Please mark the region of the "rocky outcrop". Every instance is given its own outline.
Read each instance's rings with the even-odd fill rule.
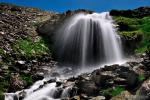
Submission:
[[[52,16],[56,14],[55,13],[47,12],[36,8],[22,7],[10,4],[2,3],[0,3],[0,88],[1,86],[0,94],[3,92],[9,92],[16,91],[27,87],[31,85],[31,84],[39,79],[43,78],[44,73],[46,73],[46,67],[50,68],[55,66],[56,62],[52,61],[51,52],[50,54],[48,49],[42,53],[41,52],[41,51],[36,54],[35,50],[27,56],[25,53],[24,51],[17,51],[22,48],[29,53],[29,51],[28,47],[23,47],[23,46],[27,45],[27,46],[32,46],[31,48],[35,47],[35,43],[40,39],[42,40],[38,33],[36,31],[37,26],[41,23],[47,20]],[[45,45],[44,42],[39,42],[38,46],[43,45],[41,46]],[[20,39],[22,44],[21,45],[16,41],[20,41]],[[32,55],[34,56],[29,56],[33,54],[39,55],[37,56],[39,57]],[[22,40],[26,40],[24,42],[25,44],[23,44]],[[16,74],[18,75],[12,76],[10,76]],[[30,44],[32,45],[28,45],[26,44]],[[25,85],[23,81],[25,81]],[[17,46],[16,47],[16,48],[13,47]],[[16,49],[19,48],[18,50]]]
[[[112,16],[122,16],[132,18],[142,18],[146,16],[149,16],[150,14],[150,7],[139,7],[139,8],[132,10],[111,10],[110,13]]]

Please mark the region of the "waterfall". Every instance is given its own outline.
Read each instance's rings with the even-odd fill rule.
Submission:
[[[113,63],[120,62],[118,61],[122,60],[121,43],[120,37],[116,34],[116,30],[112,19],[108,12],[105,12],[103,13],[83,14],[83,13],[75,15],[68,19],[65,23],[60,29],[56,35],[56,48],[58,55],[59,59],[60,57],[60,61],[63,65],[88,66],[94,66],[100,64]]]
[[[57,54],[60,59],[60,61],[64,66],[67,65],[85,67],[84,72],[86,71],[86,67],[85,66],[93,66],[101,64],[112,63],[116,63],[121,61],[122,59],[121,41],[119,36],[117,35],[116,30],[111,17],[108,12],[103,12],[105,13],[82,14],[77,14],[68,19],[60,29],[56,35],[55,40],[56,38],[56,51],[59,53]],[[57,87],[56,82],[48,83],[50,84],[45,85],[43,84],[47,81],[45,79],[35,83],[30,89],[25,89],[25,98],[22,99],[25,100],[61,100],[56,98],[65,98],[69,96],[69,93],[72,89],[72,85],[65,87],[65,88],[61,85]],[[22,92],[23,91],[19,91],[15,93],[6,93],[5,96],[5,100],[19,100],[18,94]],[[63,73],[65,77],[65,72],[68,76],[67,71],[73,70],[66,68],[68,69],[64,71],[62,70],[58,73],[62,74]],[[87,68],[90,69],[94,67],[92,67],[91,68]],[[42,86],[44,87],[39,87]]]

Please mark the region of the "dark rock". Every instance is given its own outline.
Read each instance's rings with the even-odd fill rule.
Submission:
[[[19,93],[19,100],[23,100],[23,99],[26,95],[26,93],[27,92],[23,91]]]
[[[40,80],[44,79],[44,76],[43,75],[35,74],[37,75],[33,75],[32,78],[34,81],[34,82]]]
[[[110,71],[106,71],[102,72],[101,70],[96,70],[91,74],[91,78],[94,83],[95,81],[95,84],[99,86],[103,86],[106,85],[107,80],[111,79],[116,76],[114,75],[116,74],[114,74]]]
[[[48,83],[56,82],[56,79],[51,79],[47,81],[45,82]]]
[[[98,94],[98,89],[95,84],[95,82],[91,81],[80,81],[76,83],[78,88],[79,88],[78,92],[88,94],[86,95],[90,96]]]
[[[27,63],[24,61],[17,61],[15,65],[16,68],[20,70],[27,70],[28,67],[25,65]]]
[[[133,85],[135,87],[137,85],[138,81],[138,75],[136,73],[131,71],[132,72],[128,73],[127,80],[127,85],[132,88],[133,88]]]
[[[111,66],[105,65],[104,68],[101,70],[106,71],[113,71],[119,67],[121,67],[117,64],[113,64],[115,65],[109,65]]]
[[[54,93],[52,97],[55,98],[60,98],[61,95],[63,90],[61,89],[63,88],[57,88],[57,89]]]
[[[120,85],[126,85],[127,84],[127,80],[126,79],[117,77],[117,78],[114,79],[114,83]]]
[[[56,87],[57,87],[61,86],[62,82],[58,81],[56,83]]]

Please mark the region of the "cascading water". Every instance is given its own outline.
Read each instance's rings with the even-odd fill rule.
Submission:
[[[75,15],[68,20],[67,21],[62,27],[56,35],[56,42],[58,55],[60,58],[60,59],[64,66],[65,64],[79,66],[90,66],[107,63],[112,63],[120,61],[122,59],[121,46],[121,42],[120,37],[116,34],[116,30],[114,26],[113,21],[111,17],[108,12],[104,12],[104,13],[83,14],[79,14]]]
[[[78,14],[71,17],[62,27],[56,35],[56,42],[58,54],[62,62],[62,64],[67,65],[81,66],[85,69],[85,66],[90,66],[109,63],[116,63],[121,61],[122,59],[121,45],[121,41],[119,37],[116,33],[112,18],[111,17],[108,12],[104,12],[104,13],[97,14],[99,13],[87,14]],[[48,83],[50,84],[45,85],[43,84],[47,81],[45,80],[44,80],[36,82],[30,89],[22,90],[27,93],[26,94],[25,98],[22,100],[54,100],[55,96],[56,95],[61,98],[65,98],[66,97],[70,95],[68,94],[71,90],[72,89],[72,85],[65,87],[65,88],[61,85],[57,87],[56,82]],[[15,93],[6,93],[5,96],[5,100],[19,100],[18,94],[22,92],[23,91],[19,91]],[[41,88],[40,87],[41,85],[45,86]],[[13,99],[16,98],[18,99]]]

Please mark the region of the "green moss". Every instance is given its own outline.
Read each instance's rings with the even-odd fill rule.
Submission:
[[[109,88],[104,90],[102,90],[102,95],[106,96],[111,95],[109,96],[114,96],[118,95],[123,91],[125,91],[125,88],[121,86],[119,86],[115,87],[113,90],[113,88]]]
[[[14,51],[15,52],[21,56],[25,56],[27,58],[34,58],[39,57],[44,54],[48,54],[49,52],[48,46],[46,45],[42,39],[43,38],[39,38],[36,42],[33,42],[30,38],[26,38],[24,39],[20,39],[16,40],[16,41],[12,46],[12,48]]]
[[[0,54],[2,57],[5,53],[3,49],[1,47],[0,49]]]
[[[138,80],[141,81],[145,80],[145,76],[142,74],[141,74],[138,76]]]
[[[32,85],[33,84],[33,80],[31,75],[25,74],[21,74],[20,77],[23,81],[24,80],[27,84],[28,85]]]
[[[118,87],[115,87],[115,89],[113,89],[111,93],[113,97],[114,96],[118,95],[123,91],[125,91],[124,87],[120,86],[116,86]]]
[[[145,52],[148,48],[148,45],[150,45],[149,40],[150,42],[150,17],[145,17],[141,19],[142,22],[139,29],[144,33],[144,37],[140,44],[139,43],[139,47],[136,51],[136,52],[141,53]]]

